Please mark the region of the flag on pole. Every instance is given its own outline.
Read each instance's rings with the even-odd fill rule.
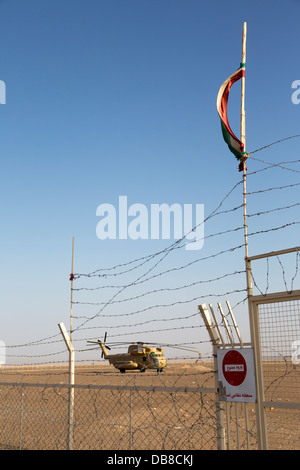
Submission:
[[[228,121],[227,112],[229,93],[232,85],[241,78],[245,76],[245,64],[240,63],[240,68],[229,77],[222,85],[219,90],[217,98],[217,109],[221,122],[222,131],[224,139],[228,146],[230,150],[235,156],[239,161],[244,154],[244,145],[235,135],[231,129]]]

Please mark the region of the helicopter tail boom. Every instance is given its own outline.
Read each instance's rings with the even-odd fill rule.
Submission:
[[[101,348],[102,352],[102,358],[103,356],[106,360],[109,356],[109,354],[103,342],[100,341],[99,344]]]

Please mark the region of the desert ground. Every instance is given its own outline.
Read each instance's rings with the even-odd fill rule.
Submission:
[[[75,392],[75,405],[73,449],[137,450],[186,450],[217,449],[217,409],[214,392],[214,376],[212,362],[179,362],[173,361],[161,374],[151,369],[143,373],[136,371],[127,371],[123,374],[104,362],[78,365],[75,371]],[[69,374],[67,366],[40,366],[4,367],[0,370],[0,449],[65,449],[68,444],[68,388]],[[269,449],[300,449],[300,409],[279,408],[286,403],[299,403],[299,371],[284,363],[264,363],[267,400],[275,403],[266,409],[266,421]],[[237,404],[224,404],[225,414],[226,440],[226,448],[257,449],[256,418],[255,403]]]

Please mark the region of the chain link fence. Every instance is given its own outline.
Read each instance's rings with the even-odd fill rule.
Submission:
[[[75,401],[73,435],[73,450],[177,450],[217,449],[216,405],[215,395],[211,389],[174,387],[102,386],[75,385]],[[19,383],[13,384],[1,383],[0,388],[0,449],[60,450],[67,449],[69,428],[68,419],[68,400],[70,387],[68,385]]]
[[[299,369],[300,307],[300,292],[295,290],[292,298],[292,293],[277,295],[259,299],[256,303],[257,313],[257,320],[259,324],[264,396],[264,403],[266,422],[266,429],[268,440],[268,448],[272,450],[277,449],[285,449],[294,450],[300,448],[300,380]]]

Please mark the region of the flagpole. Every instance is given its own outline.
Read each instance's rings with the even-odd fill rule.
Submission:
[[[265,430],[266,429],[263,402],[263,388],[261,374],[261,370],[259,370],[258,351],[258,343],[257,332],[254,323],[252,308],[251,297],[253,295],[253,291],[251,269],[251,261],[249,260],[248,249],[247,219],[246,188],[246,161],[247,157],[242,157],[243,171],[243,196],[244,218],[244,229],[245,251],[245,261],[247,285],[248,309],[251,334],[251,340],[253,349],[255,365],[256,386],[257,392],[256,412],[257,420],[258,449],[267,449],[267,442]],[[245,121],[245,75],[241,77],[241,141],[244,145],[243,152],[246,152]],[[245,21],[243,27],[242,52],[242,63],[245,68],[246,61],[246,41],[247,25]]]
[[[246,186],[246,178],[247,174],[246,161],[247,157],[242,157],[241,161],[243,166],[243,206],[244,228],[245,259],[246,278],[247,286],[247,290],[248,304],[249,316],[251,311],[251,305],[250,298],[253,294],[252,278],[251,271],[251,262],[248,258],[249,255],[248,250],[248,238],[247,215],[247,209]],[[245,112],[245,73],[241,78],[241,143],[244,144],[243,152],[246,152]],[[247,25],[245,21],[243,25],[242,50],[242,64],[245,68],[246,60],[246,43]]]
[[[73,282],[74,276],[73,272],[74,266],[74,238],[73,236],[72,243],[72,254],[71,271],[71,275],[70,279],[71,283],[71,291],[70,310],[70,340],[72,344],[72,336],[73,328],[72,324],[73,320]]]
[[[252,294],[252,288],[251,273],[250,268],[247,262],[248,256],[248,245],[247,222],[247,212],[246,189],[246,168],[245,159],[243,162],[243,203],[244,225],[244,232],[245,250],[246,270],[247,282],[247,286],[248,296]],[[241,141],[243,145],[244,143],[243,151],[246,152],[246,146],[245,123],[245,75],[241,77]],[[245,68],[246,61],[246,42],[247,28],[247,24],[245,21],[243,25],[242,50],[242,63]]]
[[[246,143],[245,130],[245,76],[242,76],[241,79],[241,141],[244,145],[244,147]],[[245,21],[243,27],[242,48],[242,63],[245,68],[246,60],[246,42],[247,28],[247,24]],[[244,150],[245,152],[245,147]],[[245,164],[244,167],[245,169]]]

